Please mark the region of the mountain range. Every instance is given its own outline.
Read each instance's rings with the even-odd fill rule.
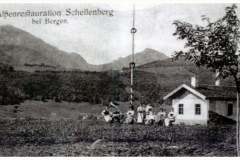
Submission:
[[[131,60],[131,56],[123,57],[106,64],[98,65],[89,64],[80,54],[76,53],[69,53],[65,51],[60,50],[57,48],[36,37],[28,32],[13,26],[9,25],[0,26],[0,62],[9,64],[13,66],[14,68],[26,70],[47,69],[70,70],[74,69],[81,70],[96,71],[115,70],[119,70],[124,67],[128,67]],[[137,66],[152,62],[158,60],[168,59],[168,57],[164,54],[152,49],[148,48],[140,52],[135,54],[135,62]]]
[[[120,58],[110,63],[99,65],[93,65],[84,60],[78,53],[70,53],[62,51],[48,44],[42,40],[37,38],[29,33],[12,26],[0,26],[0,72],[4,73],[9,70],[8,74],[0,74],[1,78],[10,83],[7,85],[22,91],[22,95],[27,95],[28,98],[39,99],[39,95],[43,99],[47,98],[54,99],[61,97],[66,101],[100,103],[100,101],[107,101],[112,98],[121,101],[127,101],[129,97],[130,85],[130,72],[128,67],[131,60],[131,55],[126,57]],[[162,97],[181,84],[190,84],[190,77],[197,74],[199,84],[210,85],[214,85],[215,77],[215,73],[203,67],[198,68],[193,63],[186,61],[185,57],[179,57],[179,59],[168,58],[166,55],[155,50],[147,48],[141,52],[135,54],[136,67],[134,71],[134,96],[139,100],[154,103],[162,103]],[[31,71],[42,70],[59,70],[59,72],[17,72],[12,72],[12,66],[17,70]],[[229,78],[221,81],[221,85],[226,86],[234,86],[233,80]],[[80,70],[80,72],[63,72],[61,71],[76,70]],[[121,71],[99,72],[101,71],[114,70],[118,70],[122,69]],[[5,63],[7,67],[1,67],[1,63]],[[9,96],[9,102],[12,102],[12,96]],[[100,71],[98,72],[81,72],[83,71]],[[15,94],[15,92],[11,93],[9,89],[9,95]],[[21,95],[16,95],[21,101]]]
[[[71,70],[94,71],[120,70],[123,68],[129,69],[128,68],[131,61],[131,55],[117,59],[109,63],[98,65],[89,64],[80,54],[76,53],[70,53],[62,51],[27,32],[23,30],[10,25],[4,25],[0,27],[0,63],[7,64],[13,66],[17,70],[25,70],[29,71],[42,70]],[[205,68],[199,69],[193,64],[185,60],[184,56],[177,60],[167,57],[165,54],[150,48],[147,48],[142,51],[135,54],[134,60],[136,64],[136,70],[141,71],[145,73],[154,75],[157,81],[157,83],[163,86],[176,86],[183,83],[189,83],[189,79],[192,75],[197,74],[201,80],[200,83],[205,84],[214,84],[214,74]],[[146,74],[141,76],[146,77]]]

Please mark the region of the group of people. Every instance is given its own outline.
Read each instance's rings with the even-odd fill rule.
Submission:
[[[147,105],[145,106],[147,107],[144,107],[141,105],[138,106],[137,111],[137,117],[135,120],[135,112],[133,108],[134,107],[129,107],[131,108],[127,111],[125,124],[126,123],[131,124],[135,122],[137,122],[139,124],[153,124],[154,120],[153,107],[149,104]]]
[[[153,124],[155,120],[155,117],[153,113],[153,107],[149,104],[147,105],[145,106],[147,107],[145,107],[141,105],[138,106],[137,111],[137,123],[144,124],[142,123],[147,124]]]
[[[116,122],[122,122],[122,120],[124,116],[121,112],[117,106],[119,104],[116,104],[112,102],[110,102],[109,106],[106,106],[104,110],[103,110],[101,114],[103,115],[105,121],[109,123]]]
[[[148,104],[145,106],[144,106],[140,104],[137,108],[136,113],[137,111],[137,116],[135,116],[135,111],[133,106],[130,106],[128,111],[127,111],[126,115],[123,115],[116,105],[114,103],[110,102],[110,105],[103,110],[102,113],[103,116],[106,122],[111,122],[109,123],[116,122],[122,122],[127,124],[131,124],[135,123],[142,124],[150,125],[156,123],[156,124],[168,126],[172,125],[175,120],[175,117],[173,112],[169,112],[168,114],[162,110],[155,115],[154,115],[153,111],[153,107],[149,104]],[[111,112],[110,109],[112,107],[116,109],[114,112]]]
[[[168,115],[163,109],[155,115],[153,112],[153,107],[149,104],[144,107],[141,105],[138,106],[137,111],[137,118],[136,122],[140,124],[145,124],[147,125],[156,123],[156,124],[168,126],[172,125],[175,121],[175,117],[173,112],[169,112]]]

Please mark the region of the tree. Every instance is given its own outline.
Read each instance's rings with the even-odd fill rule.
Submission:
[[[178,39],[186,41],[185,45],[186,51],[179,51],[175,52],[177,57],[184,55],[186,59],[193,62],[198,66],[205,66],[213,71],[217,71],[222,78],[233,77],[236,86],[237,98],[237,133],[236,137],[237,151],[238,156],[240,156],[239,149],[239,101],[240,85],[239,62],[239,53],[238,46],[240,35],[240,21],[237,15],[237,5],[233,5],[225,8],[225,15],[221,18],[213,22],[211,22],[209,18],[205,16],[202,16],[203,21],[207,23],[203,26],[197,25],[193,25],[186,22],[176,21],[175,20],[173,24],[177,27],[173,35],[178,37]]]

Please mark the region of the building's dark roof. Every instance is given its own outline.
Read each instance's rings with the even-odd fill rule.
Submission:
[[[202,85],[200,86],[192,89],[198,90],[197,91],[199,92],[205,96],[206,96],[207,99],[219,99],[230,100],[234,100],[236,99],[236,95],[237,91],[236,92],[236,87],[219,86],[212,86],[206,85]]]

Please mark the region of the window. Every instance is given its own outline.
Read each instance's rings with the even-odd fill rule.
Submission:
[[[227,110],[227,116],[229,116],[233,115],[233,103],[228,103]]]
[[[178,114],[181,115],[185,114],[184,113],[184,109],[183,106],[184,108],[183,104],[179,104],[178,110]]]
[[[195,104],[195,115],[201,115],[201,105],[199,104]]]

